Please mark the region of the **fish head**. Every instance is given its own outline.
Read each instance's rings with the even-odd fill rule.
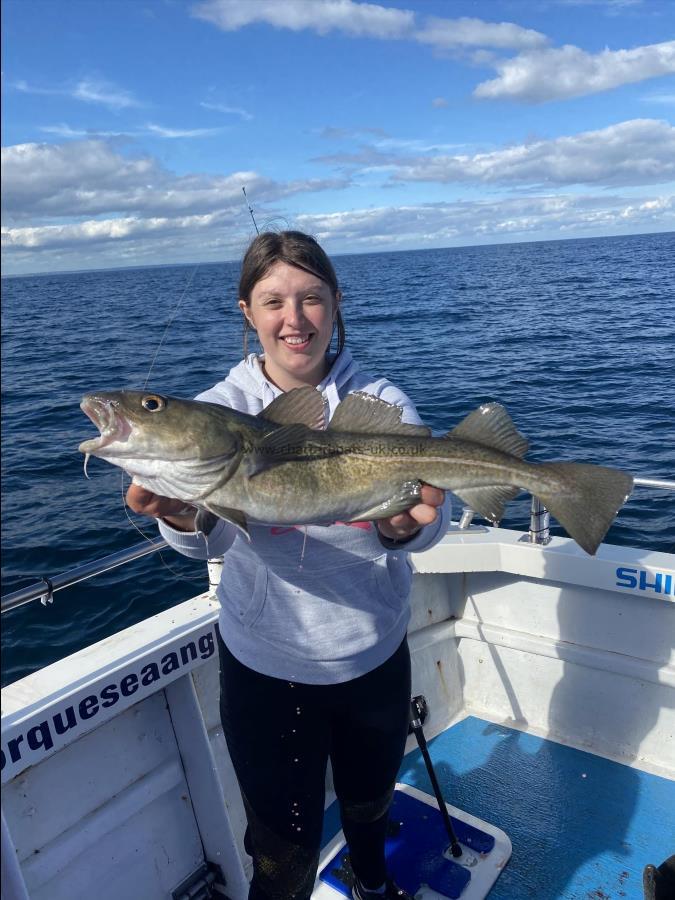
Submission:
[[[82,453],[102,458],[126,470],[136,482],[158,493],[192,500],[216,481],[223,483],[238,462],[242,444],[241,432],[235,412],[213,404],[171,397],[151,392],[123,390],[91,393],[83,397],[80,407],[99,429],[100,436],[80,443],[79,449]]]

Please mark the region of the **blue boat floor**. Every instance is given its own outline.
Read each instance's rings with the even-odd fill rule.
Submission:
[[[675,852],[675,781],[664,778],[526,733],[469,716],[429,741],[429,750],[445,801],[503,830],[512,841],[513,855],[488,895],[491,900],[623,900],[643,900],[642,871],[649,862],[658,865]],[[433,795],[422,755],[416,749],[405,756],[398,780]],[[324,844],[340,829],[336,802],[325,811]]]

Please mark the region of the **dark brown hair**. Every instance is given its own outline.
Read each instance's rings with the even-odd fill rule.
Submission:
[[[339,290],[336,273],[328,256],[315,239],[309,235],[298,231],[283,231],[281,232],[266,232],[258,235],[250,244],[243,259],[239,285],[239,297],[248,307],[253,289],[256,283],[262,279],[276,262],[282,262],[304,270],[318,277],[330,287],[335,299]],[[337,335],[337,355],[342,351],[345,341],[344,323],[338,306],[336,319]],[[248,320],[244,316],[244,356],[247,352]]]

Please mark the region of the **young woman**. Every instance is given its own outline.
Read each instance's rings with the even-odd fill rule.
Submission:
[[[446,532],[449,510],[441,491],[424,484],[419,505],[386,520],[296,528],[250,524],[250,543],[231,524],[219,519],[207,536],[210,556],[225,555],[218,595],[220,602],[221,717],[232,761],[240,784],[248,822],[246,843],[255,867],[249,897],[258,900],[301,900],[310,896],[317,871],[323,815],[326,766],[329,758],[356,881],[353,892],[356,899],[409,897],[386,876],[384,853],[387,814],[408,731],[410,695],[410,659],[406,640],[411,574],[407,553],[429,548]],[[362,373],[345,347],[337,278],[328,257],[312,237],[291,231],[260,234],[250,246],[243,261],[239,291],[245,334],[254,329],[264,353],[248,355],[227,377],[198,397],[256,415],[284,391],[311,384],[323,395],[329,419],[344,396],[358,390],[402,406],[404,422],[421,423],[411,401],[389,381]],[[133,510],[158,518],[161,533],[175,549],[191,557],[207,558],[206,535],[195,531],[195,517],[181,502],[162,498],[132,484],[126,497]],[[338,353],[328,354],[334,327],[338,333]]]

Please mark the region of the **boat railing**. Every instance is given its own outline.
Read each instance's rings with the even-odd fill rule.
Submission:
[[[44,577],[32,584],[3,596],[1,600],[1,612],[4,613],[30,602],[40,600],[43,606],[53,602],[55,592],[106,572],[110,570],[166,548],[168,543],[162,538],[146,541],[96,560],[86,563],[68,571],[50,578]],[[547,544],[550,540],[548,510],[533,496],[532,501],[529,531],[523,535],[523,540],[535,544]],[[634,478],[634,486],[675,491],[675,481],[671,480],[648,478]],[[469,530],[475,512],[468,507],[464,507],[458,525],[453,530]]]

